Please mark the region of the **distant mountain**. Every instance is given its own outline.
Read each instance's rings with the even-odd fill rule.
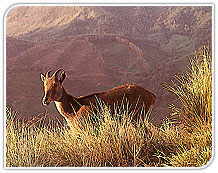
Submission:
[[[211,40],[211,20],[212,16],[211,12],[212,8],[204,6],[202,7],[195,6],[191,7],[146,7],[81,7],[47,7],[49,6],[42,7],[40,6],[36,7],[27,6],[23,7],[16,7],[10,11],[7,17],[7,36],[20,37],[31,40],[38,40],[36,41],[48,40],[65,36],[83,34],[115,34],[155,40],[158,45],[169,43],[171,40],[175,40],[174,35],[187,36],[193,41],[194,46],[198,46],[206,41]]]
[[[64,84],[69,92],[76,96],[84,95],[99,91],[105,90],[124,83],[136,83],[152,91],[159,97],[154,111],[158,122],[167,114],[167,104],[173,102],[174,98],[162,88],[161,84],[172,79],[173,75],[184,71],[188,62],[187,56],[194,52],[197,48],[206,43],[211,44],[211,7],[119,7],[44,7],[40,6],[36,7],[27,6],[25,7],[17,7],[11,10],[7,16],[7,103],[14,105],[18,111],[29,116],[42,112],[41,99],[43,95],[39,74],[51,69],[64,68],[67,74],[67,78]],[[50,111],[56,113],[55,109],[51,106]]]
[[[18,39],[11,37],[7,37],[6,46],[6,51],[7,57],[12,57],[17,56],[28,49],[29,48],[34,46],[34,43],[30,41],[27,41]]]

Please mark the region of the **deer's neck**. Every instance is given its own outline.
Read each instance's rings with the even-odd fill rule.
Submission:
[[[62,97],[59,100],[55,101],[55,104],[58,111],[64,118],[68,121],[72,119],[74,119],[76,113],[79,109],[81,107],[79,102],[77,98],[72,96],[66,92],[64,88],[63,89]]]

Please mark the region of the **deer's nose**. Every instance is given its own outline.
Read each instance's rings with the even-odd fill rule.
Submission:
[[[44,97],[42,101],[43,105],[48,105],[50,102],[47,97]]]

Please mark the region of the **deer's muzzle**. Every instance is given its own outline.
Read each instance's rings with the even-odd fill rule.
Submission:
[[[44,97],[42,101],[42,104],[46,106],[47,104],[48,106],[50,102],[48,98],[46,97]]]

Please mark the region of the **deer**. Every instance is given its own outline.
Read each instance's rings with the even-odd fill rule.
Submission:
[[[90,115],[90,111],[93,111],[93,105],[97,105],[97,98],[103,101],[109,107],[113,115],[114,106],[117,105],[122,104],[124,97],[127,99],[129,104],[134,106],[131,107],[129,111],[135,111],[134,119],[138,119],[137,113],[143,108],[146,114],[148,112],[151,106],[155,104],[156,97],[153,93],[137,85],[133,84],[124,84],[111,89],[100,92],[95,93],[85,96],[75,97],[69,94],[65,89],[63,85],[63,82],[66,77],[66,73],[63,69],[59,69],[52,74],[53,75],[49,74],[53,71],[49,71],[45,74],[41,73],[40,75],[43,83],[44,95],[41,103],[45,106],[49,105],[52,102],[54,102],[57,110],[61,116],[63,116],[66,121],[68,125],[73,122],[73,123],[77,122],[79,118],[84,118]]]

